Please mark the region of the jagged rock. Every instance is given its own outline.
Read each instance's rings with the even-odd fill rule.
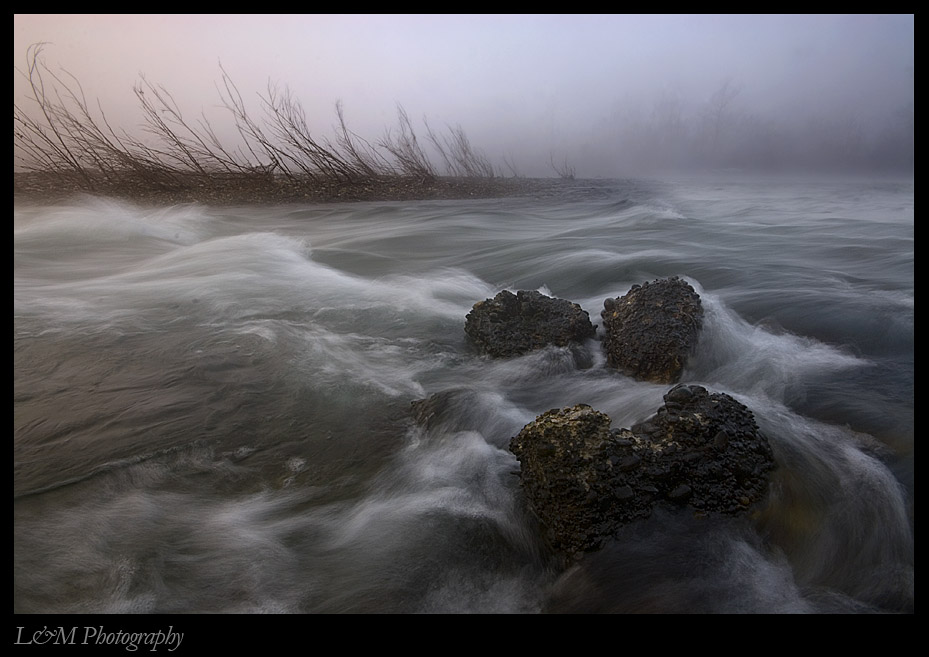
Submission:
[[[634,458],[639,458],[632,441],[618,439],[611,430],[609,416],[583,403],[564,409],[551,409],[528,424],[510,441],[510,449],[520,462],[521,483],[531,508],[539,520],[547,541],[556,551],[571,554],[596,549],[621,523],[649,515],[652,498],[639,483],[638,464],[632,466]]]
[[[590,322],[589,315],[579,305],[566,300],[549,297],[536,291],[519,291],[515,294],[505,289],[491,299],[487,299],[476,303],[466,317],[465,332],[482,353],[496,357],[508,357],[520,355],[551,345],[562,346],[578,343],[595,336],[597,328]]]
[[[547,411],[528,424],[510,441],[510,449],[521,463],[520,479],[529,504],[542,526],[547,542],[558,552],[569,556],[599,548],[620,526],[649,515],[656,504],[686,505],[701,513],[741,514],[762,498],[767,488],[767,473],[775,466],[768,440],[761,434],[749,409],[728,395],[709,392],[700,386],[678,385],[664,396],[665,403],[651,418],[628,429],[610,429],[610,417],[584,404]]]
[[[603,346],[607,356],[607,364],[636,379],[657,383],[674,383],[678,381],[689,356],[694,350],[702,323],[703,313],[700,298],[691,285],[677,277],[636,285],[623,297],[606,299],[601,314],[604,324]]]
[[[710,393],[701,386],[681,384],[671,389],[664,397],[665,404],[644,425],[634,425],[630,431],[639,440],[648,444],[651,456],[651,474],[665,481],[664,490],[685,486],[691,489],[687,496],[687,504],[700,511],[736,514],[762,498],[767,488],[767,473],[774,467],[773,454],[766,438],[760,431],[750,410],[730,396],[723,393]]]

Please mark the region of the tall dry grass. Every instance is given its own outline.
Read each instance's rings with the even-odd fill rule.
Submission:
[[[302,103],[289,87],[270,84],[257,95],[259,114],[252,113],[237,86],[221,65],[218,89],[221,105],[228,113],[239,139],[235,145],[224,144],[205,113],[193,118],[184,114],[169,90],[142,77],[132,88],[142,114],[141,134],[112,125],[99,102],[90,103],[78,79],[65,70],[52,70],[42,58],[44,43],[31,45],[26,54],[26,68],[18,71],[27,80],[30,92],[23,104],[14,103],[14,156],[20,170],[55,176],[72,187],[93,191],[99,188],[130,183],[160,190],[227,185],[230,177],[255,183],[280,181],[332,184],[361,183],[393,177],[412,177],[426,182],[442,175],[455,177],[492,178],[499,174],[483,153],[472,145],[461,126],[449,127],[446,134],[436,133],[425,121],[426,139],[421,141],[407,112],[399,105],[397,126],[387,129],[375,143],[363,138],[348,128],[342,103],[335,103],[337,123],[333,137],[315,136]],[[442,169],[432,163],[427,148],[438,154]]]

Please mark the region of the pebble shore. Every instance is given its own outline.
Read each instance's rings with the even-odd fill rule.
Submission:
[[[99,181],[93,188],[56,174],[31,172],[14,174],[14,202],[44,204],[63,201],[78,195],[94,195],[153,205],[166,205],[197,202],[213,205],[234,205],[264,203],[313,203],[367,201],[397,201],[439,199],[498,198],[517,196],[537,196],[550,194],[563,181],[550,179],[504,178],[461,178],[441,177],[425,179],[402,176],[391,176],[350,182],[306,180],[296,181],[284,178],[270,178],[258,175],[239,175],[215,176],[207,180],[192,176],[169,186],[153,184],[143,179],[131,178],[115,182]]]

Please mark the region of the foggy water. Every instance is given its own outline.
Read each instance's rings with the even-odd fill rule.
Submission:
[[[189,205],[154,209],[90,198],[69,205],[14,208],[14,611],[35,613],[359,612],[520,613],[581,611],[806,613],[914,611],[914,187],[912,181],[720,178],[579,182],[552,198],[223,208]],[[614,543],[562,573],[540,543],[518,488],[518,463],[506,446],[523,425],[549,409],[584,402],[610,415],[615,427],[628,427],[655,412],[669,386],[640,383],[607,369],[598,342],[496,361],[477,355],[463,332],[471,305],[504,290],[533,289],[581,304],[597,325],[604,298],[624,295],[632,285],[672,275],[684,276],[702,296],[707,321],[684,380],[732,395],[749,407],[772,444],[778,466],[767,498],[753,517],[725,520],[664,511],[622,530]],[[446,390],[467,391],[438,423],[417,428],[409,417],[410,402]]]

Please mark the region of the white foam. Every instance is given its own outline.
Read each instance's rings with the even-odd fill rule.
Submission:
[[[81,204],[35,208],[14,208],[14,239],[18,248],[24,245],[40,242],[47,246],[69,244],[74,248],[113,243],[125,243],[133,238],[148,237],[179,245],[194,244],[208,235],[207,228],[212,218],[205,209],[196,205],[144,208],[103,198],[89,197]]]
[[[788,387],[806,376],[819,375],[825,372],[838,372],[866,365],[867,361],[832,346],[807,337],[786,333],[774,333],[763,327],[751,325],[726,306],[718,296],[704,292],[701,295],[704,311],[704,322],[696,352],[685,373],[686,378],[705,381],[712,385],[750,394],[762,394],[782,399]]]

